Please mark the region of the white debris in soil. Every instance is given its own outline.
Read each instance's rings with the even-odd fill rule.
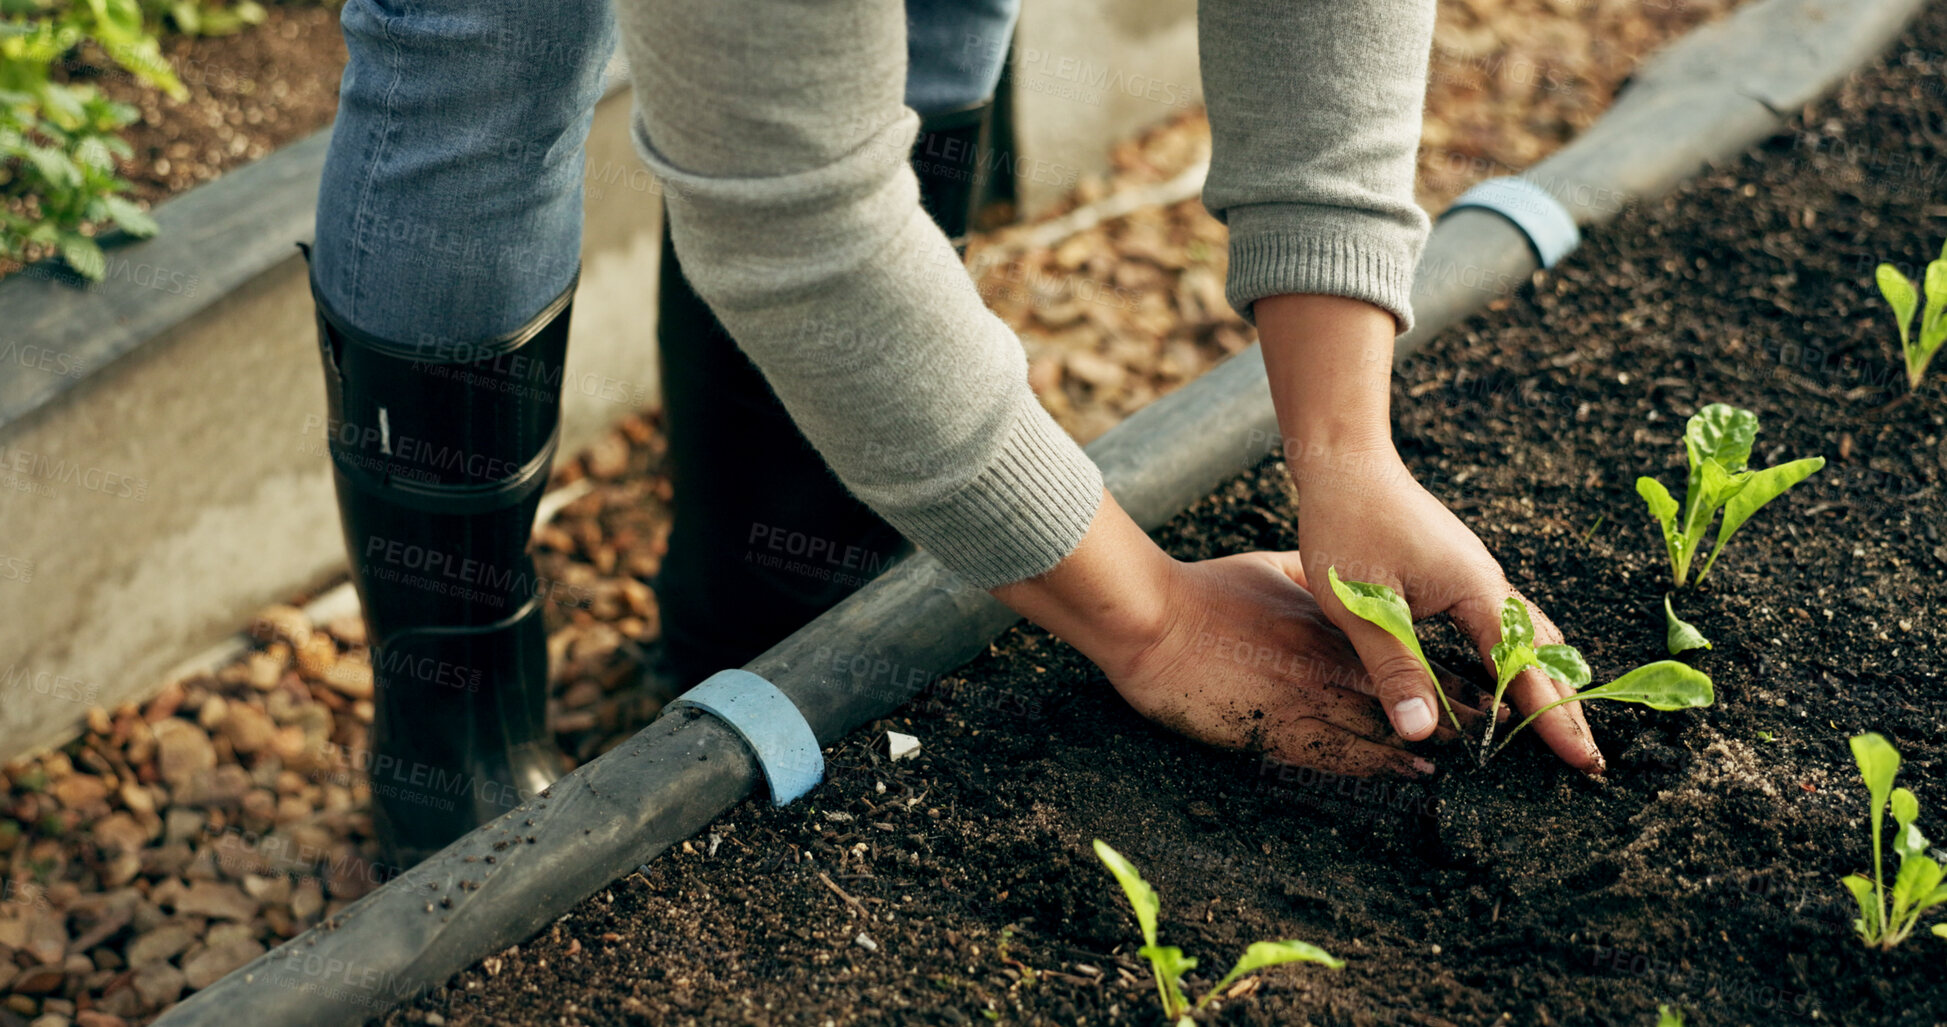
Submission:
[[[894,731],[887,731],[887,740],[890,759],[895,762],[916,755],[920,749],[919,739],[915,736]]]
[[[853,940],[856,945],[870,952],[877,952],[879,947],[877,943],[866,933],[860,932]]]

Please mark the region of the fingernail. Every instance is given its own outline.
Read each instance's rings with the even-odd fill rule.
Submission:
[[[1433,726],[1434,720],[1430,705],[1422,698],[1415,697],[1396,704],[1394,710],[1396,727],[1402,735],[1417,735]]]
[[[1422,775],[1432,775],[1437,771],[1437,767],[1431,762],[1425,759],[1418,757],[1411,758],[1411,765],[1416,771]]]

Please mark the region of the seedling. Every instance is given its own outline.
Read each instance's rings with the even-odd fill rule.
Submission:
[[[1093,841],[1094,850],[1119,883],[1134,910],[1146,944],[1138,951],[1151,965],[1165,1016],[1174,1020],[1175,1027],[1194,1027],[1194,1017],[1241,976],[1271,966],[1295,962],[1313,962],[1337,969],[1344,963],[1316,946],[1300,941],[1258,942],[1251,944],[1230,971],[1192,1005],[1182,991],[1182,976],[1197,965],[1196,959],[1185,957],[1179,948],[1157,944],[1157,920],[1161,902],[1154,890],[1124,857],[1100,839]]]
[[[1585,661],[1575,649],[1562,643],[1534,647],[1533,623],[1525,603],[1511,596],[1504,600],[1501,616],[1501,638],[1491,651],[1497,681],[1479,754],[1482,763],[1505,747],[1512,738],[1545,712],[1567,703],[1595,699],[1639,703],[1665,712],[1707,706],[1715,700],[1710,677],[1679,662],[1666,660],[1641,666],[1602,686],[1584,689],[1592,678]],[[1410,607],[1394,590],[1380,584],[1342,580],[1331,566],[1327,578],[1335,594],[1350,612],[1381,627],[1404,645],[1425,668],[1457,729],[1460,724],[1414,633]],[[1519,672],[1532,666],[1579,691],[1536,709],[1490,750],[1499,707],[1506,689]]]
[[[1684,1027],[1684,1019],[1680,1010],[1667,1004],[1659,1004],[1658,1008],[1659,1018],[1656,1027]]]
[[[1857,873],[1842,879],[1862,911],[1854,926],[1865,944],[1889,951],[1911,934],[1922,912],[1947,902],[1947,886],[1942,885],[1943,868],[1926,853],[1929,842],[1914,823],[1918,814],[1917,799],[1909,789],[1892,787],[1901,760],[1896,750],[1878,733],[1866,733],[1850,738],[1850,747],[1869,792],[1871,829],[1873,834],[1874,874],[1870,880]],[[1883,880],[1883,826],[1885,809],[1890,805],[1895,819],[1894,850],[1901,860],[1889,898]],[[1932,928],[1933,933],[1947,937],[1939,923]]]
[[[1925,303],[1917,334],[1911,331],[1912,316],[1921,303],[1920,289],[1893,265],[1882,263],[1876,269],[1875,277],[1879,290],[1892,309],[1897,323],[1910,389],[1917,390],[1930,361],[1947,340],[1947,245],[1943,245],[1941,258],[1928,263],[1923,275]]]
[[[1675,656],[1692,649],[1712,649],[1712,644],[1695,627],[1677,617],[1672,608],[1670,594],[1666,593],[1664,604],[1666,615],[1666,647],[1670,655]]]
[[[1496,681],[1481,747],[1482,761],[1486,758],[1491,744],[1503,695],[1515,677],[1527,667],[1536,667],[1549,676],[1578,690],[1587,686],[1591,679],[1590,670],[1578,651],[1565,644],[1551,644],[1535,647],[1533,623],[1526,604],[1511,595],[1504,600],[1500,617],[1501,637],[1489,654],[1496,670]]]
[[[1746,468],[1759,426],[1755,413],[1722,404],[1710,404],[1688,420],[1684,440],[1689,466],[1686,495],[1681,507],[1662,483],[1648,476],[1637,479],[1637,489],[1660,524],[1677,587],[1685,586],[1692,563],[1718,510],[1724,511],[1712,550],[1696,579],[1700,585],[1729,540],[1760,508],[1824,466],[1824,457],[1806,458],[1756,471]]]

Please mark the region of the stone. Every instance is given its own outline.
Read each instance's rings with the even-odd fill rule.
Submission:
[[[887,731],[887,738],[889,758],[896,762],[916,755],[920,750],[920,740],[915,736],[894,731]]]
[[[256,915],[258,903],[234,885],[212,881],[196,881],[189,885],[175,903],[178,914],[247,921]]]
[[[216,753],[206,734],[187,721],[176,718],[167,718],[153,726],[158,750],[158,770],[162,778],[175,788],[185,787],[199,774],[211,772],[216,768]]]
[[[17,994],[30,995],[46,994],[58,991],[66,976],[66,971],[61,964],[41,964],[24,969],[14,980],[10,989]]]
[[[281,640],[295,649],[309,641],[314,633],[309,617],[296,607],[280,604],[267,607],[258,613],[253,630],[261,638]]]
[[[218,946],[211,946],[185,963],[182,973],[190,987],[197,989],[205,988],[233,970],[264,954],[265,946],[252,939],[246,938]]]
[[[372,699],[375,693],[375,682],[372,668],[368,660],[362,657],[347,656],[334,664],[323,674],[323,683],[334,690],[354,700]]]
[[[134,853],[144,847],[150,839],[149,833],[135,817],[125,812],[117,812],[101,819],[92,826],[91,833],[96,845],[109,853]]]
[[[124,954],[129,966],[139,969],[153,963],[170,959],[183,952],[202,935],[202,924],[191,921],[173,921],[137,937],[126,949]]]
[[[48,790],[60,801],[62,806],[71,810],[81,810],[105,802],[109,792],[109,786],[104,780],[91,774],[79,773],[72,774],[53,783]]]
[[[309,920],[318,916],[324,908],[324,898],[322,886],[316,877],[307,877],[299,882],[290,900],[290,909],[293,916],[300,920]]]
[[[235,702],[230,704],[222,726],[222,733],[229,739],[233,751],[241,755],[252,754],[264,748],[273,738],[276,726],[269,716],[261,709],[251,703]]]
[[[77,1013],[75,1019],[76,1027],[126,1027],[126,1022],[123,1017],[98,1010],[84,1010]]]
[[[182,971],[167,962],[157,962],[149,965],[137,971],[132,979],[133,987],[148,1008],[158,1008],[173,1004],[179,998],[187,980]]]

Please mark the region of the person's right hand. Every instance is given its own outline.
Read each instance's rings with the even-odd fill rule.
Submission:
[[[1132,708],[1164,726],[1207,744],[1262,753],[1281,762],[1349,775],[1422,776],[1436,769],[1429,761],[1408,751],[1373,697],[1378,691],[1347,637],[1329,622],[1307,589],[1299,553],[1254,552],[1195,562],[1176,561],[1162,552],[1106,494],[1093,526],[1078,548],[1046,575],[994,589],[996,597],[1068,642],[1101,667]],[[1468,704],[1475,695],[1454,676],[1442,677],[1464,726],[1479,731],[1485,715]]]

